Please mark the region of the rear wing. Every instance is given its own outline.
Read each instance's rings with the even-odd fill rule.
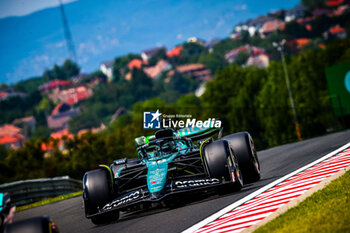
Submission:
[[[195,141],[207,138],[212,136],[218,133],[218,138],[221,138],[223,128],[222,127],[218,128],[204,127],[188,127],[186,128],[182,128],[175,131],[174,132],[174,136],[191,138],[190,139],[194,141]],[[143,136],[136,138],[135,139],[136,146],[139,147],[156,139],[155,135],[152,135],[148,136]]]

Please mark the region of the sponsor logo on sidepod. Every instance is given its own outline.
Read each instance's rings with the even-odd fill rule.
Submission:
[[[213,178],[209,179],[199,179],[193,180],[177,181],[176,180],[175,185],[178,189],[179,188],[196,187],[201,186],[217,184],[220,182],[219,179]]]

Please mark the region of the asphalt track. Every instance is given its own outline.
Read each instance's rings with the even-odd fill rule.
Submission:
[[[346,131],[299,142],[285,145],[258,152],[258,156],[261,164],[261,171],[262,179],[258,182],[247,185],[239,192],[224,196],[214,195],[210,195],[206,197],[196,197],[197,200],[187,203],[172,209],[164,208],[156,208],[148,211],[129,213],[123,213],[119,221],[97,227],[84,217],[84,212],[82,206],[82,198],[78,197],[21,212],[16,214],[15,220],[41,215],[49,215],[57,224],[61,232],[65,233],[76,232],[128,232],[132,233],[143,232],[148,232],[152,233],[161,232],[180,232],[186,229],[223,208],[281,177],[313,161],[342,146],[350,141],[350,131]]]

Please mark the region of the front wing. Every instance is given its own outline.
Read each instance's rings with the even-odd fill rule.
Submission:
[[[112,211],[120,210],[125,209],[129,207],[147,202],[152,203],[158,202],[172,195],[180,194],[181,193],[190,192],[207,189],[211,189],[233,182],[229,181],[222,180],[215,178],[197,178],[199,179],[183,180],[173,181],[169,184],[160,192],[155,193],[151,193],[147,190],[141,189],[134,191],[128,193],[118,197],[98,210],[98,213],[88,215],[85,217],[89,218]]]

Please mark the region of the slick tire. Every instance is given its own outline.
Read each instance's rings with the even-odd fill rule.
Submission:
[[[22,232],[29,233],[48,233],[50,232],[55,233],[59,233],[58,229],[54,223],[53,225],[53,223],[48,216],[38,216],[40,217],[35,217],[14,222],[14,223],[5,226],[3,233],[24,233]]]
[[[243,179],[242,174],[240,171],[238,161],[236,157],[227,140],[218,140],[220,141],[215,141],[207,145],[204,149],[204,158],[210,177],[218,178],[219,179],[223,179],[227,181],[233,181],[228,185],[230,188],[225,187],[224,190],[231,192],[232,191],[237,191],[241,189],[243,185]]]
[[[112,183],[110,175],[106,170],[100,169],[96,169],[85,173],[83,180],[84,188],[84,192],[83,194],[85,211],[86,215],[95,214],[99,208],[101,208],[106,204],[111,201],[112,197],[111,191],[112,189]]]
[[[236,155],[238,160],[239,166],[243,175],[244,183],[249,183],[254,182],[260,180],[260,165],[257,154],[255,148],[254,143],[252,138],[248,132],[241,132],[222,137],[226,140],[230,142]]]

